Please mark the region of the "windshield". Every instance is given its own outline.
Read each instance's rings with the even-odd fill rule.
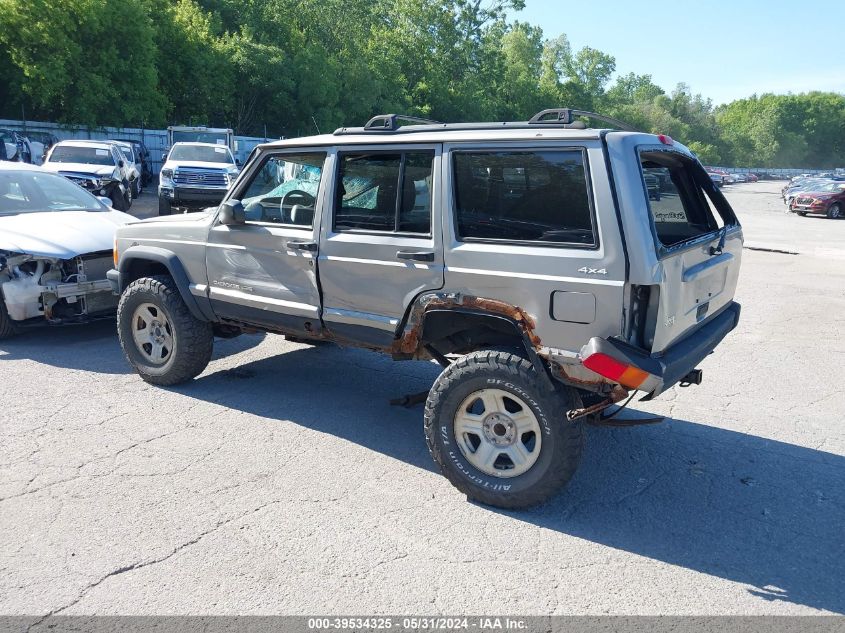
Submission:
[[[830,182],[816,188],[820,192],[832,192],[836,193],[841,192],[845,189],[845,183],[839,182]]]
[[[228,142],[228,133],[224,131],[220,132],[194,131],[172,131],[172,143],[183,142],[198,142],[216,144],[225,146]]]
[[[90,147],[64,145],[60,145],[55,147],[49,158],[49,162],[76,163],[110,166],[114,166],[114,160],[109,149]]]
[[[131,147],[117,146],[125,158],[130,162],[135,162],[133,152]]]
[[[229,151],[225,146],[189,145],[175,145],[168,156],[168,160],[194,161],[224,163],[233,164],[234,162]]]
[[[0,215],[7,215],[33,212],[83,210],[88,211],[100,211],[108,209],[92,195],[62,176],[43,172],[25,171],[5,171],[0,171]]]

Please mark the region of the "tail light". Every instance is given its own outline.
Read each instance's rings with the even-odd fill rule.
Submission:
[[[119,256],[117,243],[117,239],[115,236],[113,244],[113,257],[114,267],[117,269]]]
[[[625,364],[603,353],[594,353],[582,360],[582,364],[592,371],[602,376],[629,388],[636,389],[650,376],[650,374],[634,366]]]

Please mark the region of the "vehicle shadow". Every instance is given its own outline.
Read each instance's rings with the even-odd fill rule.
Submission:
[[[569,488],[540,508],[516,512],[499,512],[518,520],[673,565],[747,585],[750,593],[766,600],[788,602],[845,614],[845,457],[677,418],[658,425],[629,428],[590,428],[585,458]],[[189,396],[334,435],[426,470],[435,470],[422,437],[422,408],[406,409],[389,405],[388,399],[427,389],[440,371],[433,363],[394,363],[383,356],[329,346],[303,348],[204,376],[175,390]]]
[[[117,336],[115,322],[112,318],[89,323],[54,327],[37,327],[27,328],[11,339],[0,341],[0,369],[4,361],[29,360],[51,366],[107,374],[127,374],[133,371],[124,358]],[[264,334],[252,334],[224,340],[216,338],[213,358],[221,358],[238,353],[257,345],[264,339]]]

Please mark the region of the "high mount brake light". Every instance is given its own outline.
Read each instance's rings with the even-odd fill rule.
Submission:
[[[626,387],[634,389],[638,388],[651,374],[631,365],[626,365],[607,355],[602,353],[594,353],[584,359],[581,363],[589,369],[600,375],[610,379]]]
[[[670,136],[663,134],[659,134],[658,137],[659,142],[666,145],[670,145],[670,146],[674,144],[674,141],[671,136]]]

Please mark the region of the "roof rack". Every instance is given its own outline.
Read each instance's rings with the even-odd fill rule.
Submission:
[[[386,131],[391,132],[399,130],[399,121],[407,121],[416,124],[440,124],[441,122],[434,120],[417,117],[413,116],[397,114],[386,114],[384,115],[378,115],[373,117],[365,124],[364,129],[370,131]]]
[[[529,124],[536,125],[565,125],[573,123],[573,117],[586,117],[598,120],[610,124],[623,130],[633,132],[638,131],[631,126],[614,118],[587,111],[565,108],[555,108],[553,109],[546,109],[536,114],[529,120]],[[555,118],[548,118],[553,114]]]
[[[575,117],[587,117],[608,123],[616,128],[627,131],[638,131],[628,125],[615,119],[591,112],[566,108],[544,109],[526,122],[489,122],[467,123],[443,123],[422,118],[397,114],[387,114],[374,116],[362,127],[337,128],[333,135],[368,134],[401,134],[440,131],[461,130],[530,129],[540,127],[552,127],[574,129],[586,129],[586,124]],[[400,121],[408,121],[414,125],[400,125]]]

